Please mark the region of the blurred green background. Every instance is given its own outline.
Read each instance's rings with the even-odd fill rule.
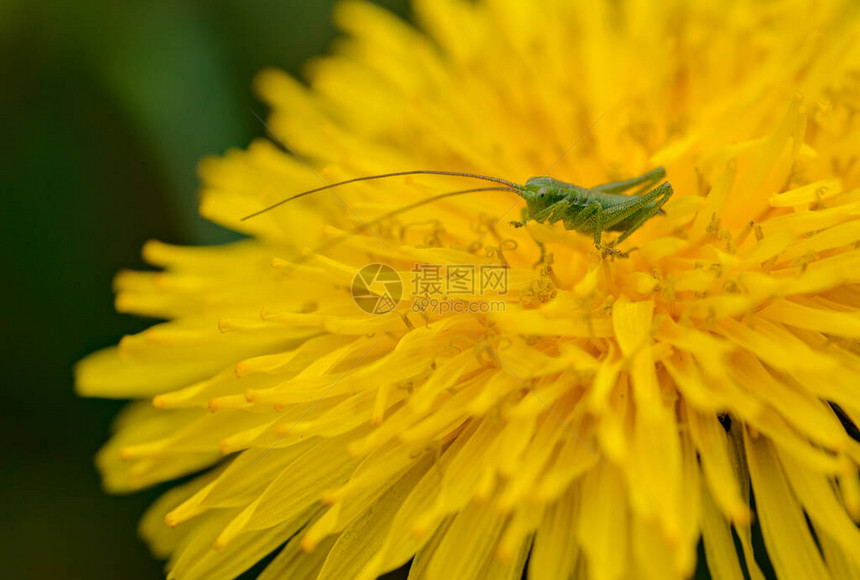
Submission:
[[[103,494],[92,460],[122,402],[78,399],[72,391],[72,365],[82,357],[152,323],[113,312],[111,279],[119,268],[143,268],[139,248],[149,238],[184,244],[217,244],[236,237],[196,216],[196,163],[201,157],[245,145],[265,131],[250,110],[266,113],[249,88],[256,70],[275,65],[298,75],[308,57],[325,53],[336,33],[330,15],[334,0],[154,0],[18,1],[0,0],[0,100],[3,152],[0,156],[0,188],[2,192],[2,329],[3,375],[0,428],[2,456],[0,516],[0,578],[163,578],[162,563],[153,559],[135,534],[139,518],[161,488],[122,498]],[[407,0],[376,0],[408,17]]]

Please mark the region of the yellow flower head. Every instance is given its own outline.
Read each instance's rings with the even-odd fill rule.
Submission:
[[[157,501],[140,526],[155,555],[169,558],[169,574],[180,579],[234,577],[277,549],[262,577],[371,579],[412,560],[410,578],[519,578],[528,560],[528,578],[688,578],[694,573],[700,540],[713,578],[762,578],[759,564],[767,559],[779,578],[851,578],[860,576],[860,488],[858,484],[860,404],[860,22],[854,2],[783,0],[756,3],[716,1],[415,0],[418,30],[367,2],[342,2],[335,15],[346,34],[334,54],[309,67],[309,88],[275,70],[261,73],[256,88],[271,108],[269,139],[202,164],[202,214],[251,237],[224,247],[184,248],[149,242],[143,255],[163,272],[123,272],[116,279],[117,310],[168,319],[80,363],[77,388],[84,395],[142,399],[128,408],[97,460],[109,491],[126,492],[196,472]],[[297,192],[350,178],[419,169],[473,172],[521,183],[544,174],[586,187],[641,175],[662,165],[675,193],[666,206],[619,246],[628,256],[596,253],[592,238],[548,223],[511,228],[525,203],[510,192],[488,191],[417,203],[438,194],[493,184],[447,176],[413,175],[366,181],[312,194],[247,220],[240,219]],[[754,530],[759,529],[767,555],[752,556]]]

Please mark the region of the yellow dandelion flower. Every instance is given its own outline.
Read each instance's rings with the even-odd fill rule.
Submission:
[[[415,0],[416,29],[367,2],[345,1],[335,14],[346,35],[332,56],[312,62],[309,88],[275,70],[260,74],[257,89],[271,108],[271,137],[202,164],[202,215],[251,236],[225,247],[187,248],[149,242],[143,256],[163,272],[123,272],[116,277],[117,310],[168,320],[82,361],[77,371],[80,394],[137,399],[117,421],[116,433],[96,458],[108,490],[123,493],[195,473],[156,502],[141,523],[141,532],[174,578],[230,578],[276,552],[262,577],[371,579],[410,562],[414,578],[519,578],[527,564],[528,578],[689,578],[696,569],[699,543],[713,578],[763,578],[762,561],[783,578],[859,578],[860,338],[860,22],[854,2],[785,0],[764,3],[523,0]],[[600,256],[589,237],[544,223],[511,229],[523,202],[506,192],[487,192],[444,199],[386,219],[376,219],[429,196],[464,188],[463,179],[422,175],[363,182],[304,198],[245,221],[240,219],[293,193],[320,186],[313,172],[273,141],[281,141],[312,165],[324,182],[418,168],[475,172],[516,181],[545,173],[584,186],[629,178],[663,165],[676,194],[624,243],[628,258]],[[759,529],[766,555],[752,547]]]

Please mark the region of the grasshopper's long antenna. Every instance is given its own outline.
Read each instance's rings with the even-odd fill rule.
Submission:
[[[284,204],[299,198],[312,194],[333,188],[357,182],[391,177],[421,174],[426,175],[440,175],[471,178],[483,180],[498,183],[505,185],[507,189],[512,189],[519,191],[520,186],[510,181],[500,178],[471,173],[436,170],[413,170],[409,171],[396,172],[355,178],[327,185],[299,193],[284,199],[244,217],[239,221],[244,221],[269,211]],[[486,189],[479,189],[473,191],[486,191]]]
[[[545,173],[545,175],[549,175],[552,170],[579,144],[603,118],[609,111],[611,107],[605,110],[580,136],[553,164]]]
[[[316,253],[326,250],[359,233],[385,220],[407,212],[432,202],[446,198],[465,194],[490,191],[511,191],[515,193],[520,193],[519,186],[515,188],[511,187],[486,187],[454,191],[441,194],[406,205],[386,213],[374,219],[361,224],[355,228],[317,247],[314,251]]]

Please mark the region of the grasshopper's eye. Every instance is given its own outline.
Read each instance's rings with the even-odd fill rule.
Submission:
[[[549,191],[548,188],[543,187],[545,188],[540,188],[537,193],[537,194],[539,198],[545,198]]]

